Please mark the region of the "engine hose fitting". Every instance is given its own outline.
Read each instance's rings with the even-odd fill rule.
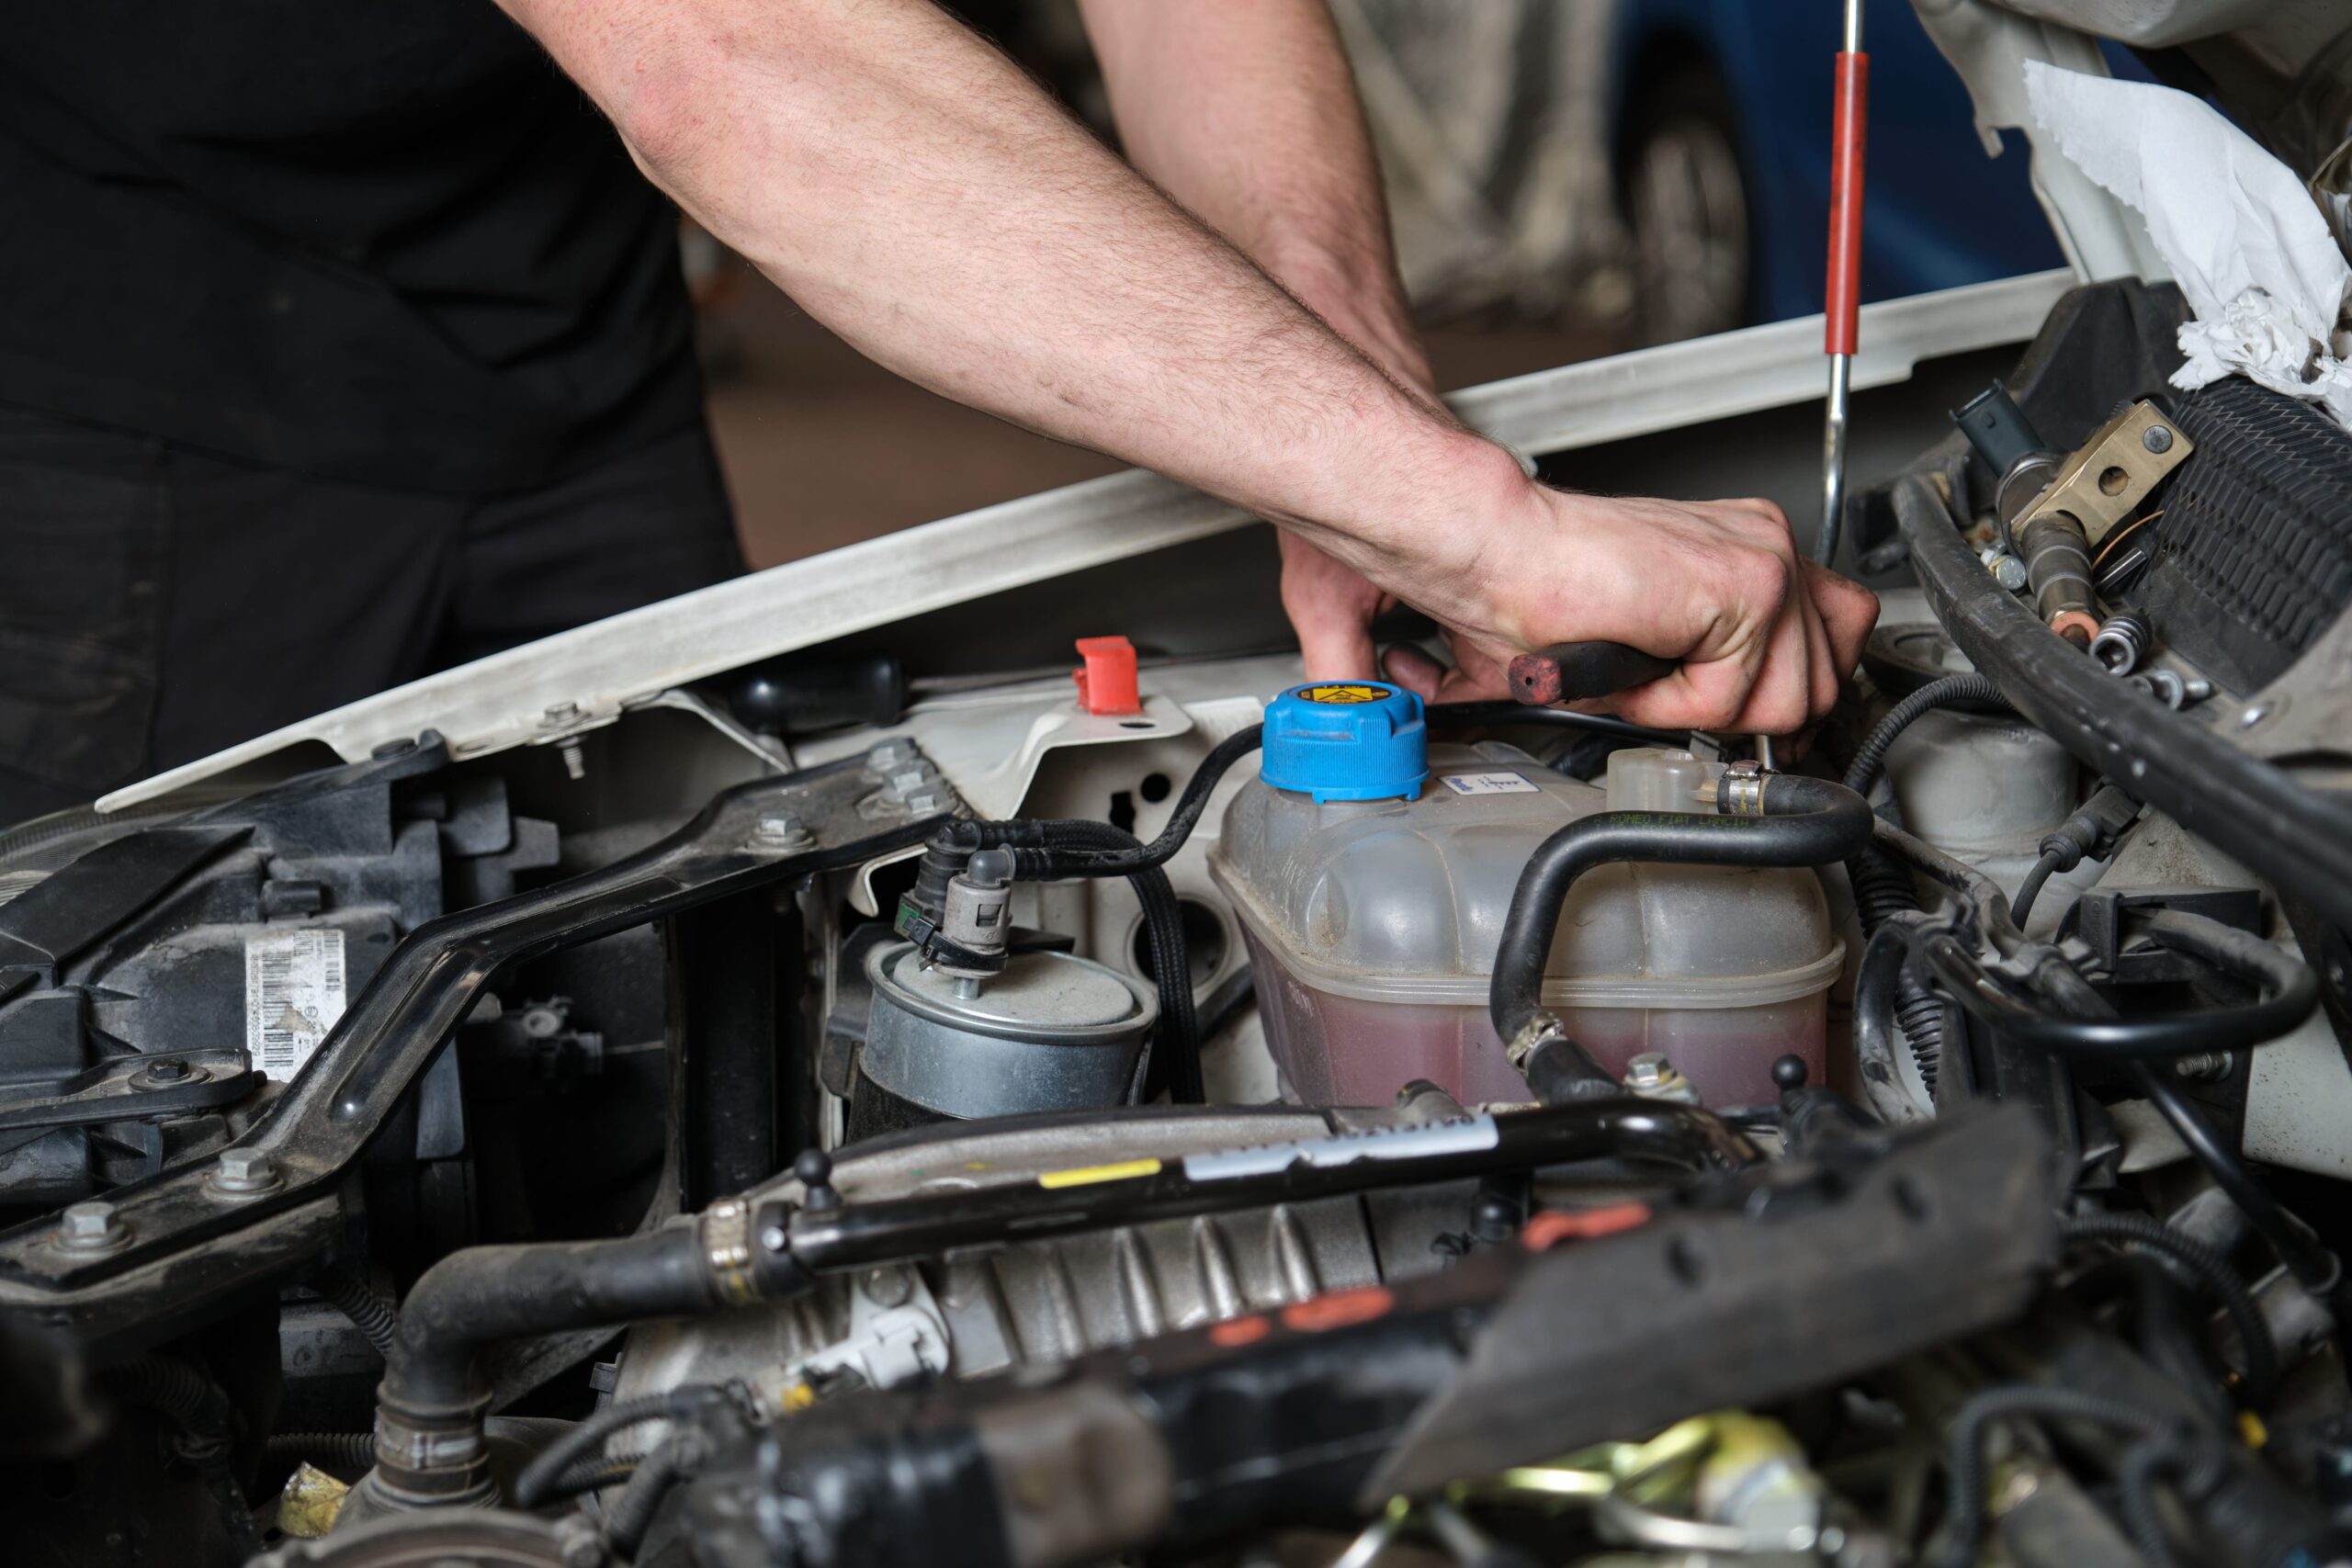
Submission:
[[[1516,1042],[1544,1011],[1540,999],[1544,973],[1566,897],[1577,877],[1600,865],[1634,861],[1753,867],[1810,867],[1842,860],[1870,841],[1874,819],[1864,798],[1841,784],[1792,774],[1766,773],[1758,786],[1762,816],[1710,816],[1676,812],[1614,811],[1580,818],[1547,838],[1531,856],[1517,883],[1497,953],[1490,988],[1490,1015],[1498,1039]]]
[[[614,1240],[476,1247],[450,1254],[424,1272],[406,1298],[379,1394],[375,1467],[354,1494],[363,1515],[431,1507],[483,1506],[496,1501],[483,1427],[492,1393],[482,1355],[492,1345],[538,1335],[705,1313],[790,1293],[807,1282],[788,1248],[786,1227],[768,1206],[728,1199],[687,1223]]]
[[[2101,626],[2093,611],[2095,602],[2087,542],[2082,525],[2068,514],[2056,513],[2029,522],[2019,539],[2027,568],[2028,582],[2038,614],[2052,632],[2086,649]]]

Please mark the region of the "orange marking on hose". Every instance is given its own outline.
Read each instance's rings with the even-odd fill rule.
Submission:
[[[1296,1331],[1313,1333],[1348,1326],[1370,1321],[1386,1314],[1395,1304],[1392,1293],[1382,1286],[1364,1286],[1328,1293],[1285,1307],[1281,1317],[1285,1325]]]
[[[1272,1322],[1264,1314],[1253,1314],[1216,1324],[1209,1331],[1209,1337],[1212,1344],[1224,1348],[1238,1348],[1263,1339],[1272,1332]]]
[[[1645,1203],[1629,1202],[1602,1208],[1578,1211],[1545,1210],[1532,1216],[1521,1233],[1521,1242],[1529,1251],[1543,1252],[1564,1241],[1593,1239],[1631,1230],[1649,1222],[1653,1213]]]

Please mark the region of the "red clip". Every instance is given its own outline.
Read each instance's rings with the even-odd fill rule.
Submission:
[[[1075,647],[1085,666],[1072,672],[1082,711],[1097,716],[1125,716],[1142,713],[1137,677],[1137,657],[1132,643],[1123,636],[1078,638]]]

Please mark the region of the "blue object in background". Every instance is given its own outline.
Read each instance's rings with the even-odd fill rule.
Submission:
[[[1842,32],[1838,0],[1629,0],[1618,8],[1613,50],[1612,151],[1631,189],[1646,152],[1654,156],[1662,117],[1687,137],[1703,140],[1711,118],[1728,137],[1743,186],[1747,253],[1738,320],[1658,322],[1649,335],[1663,337],[1815,313],[1823,308],[1834,59]],[[2063,265],[2064,256],[2030,186],[2027,146],[2012,132],[2001,158],[1986,157],[1965,86],[1926,33],[1906,0],[1866,0],[1864,45],[1871,60],[1862,279],[1864,300],[1894,298]],[[1677,246],[1696,251],[1710,243],[1704,235],[1654,238],[1643,271],[1659,276],[1678,265]],[[1679,291],[1703,299],[1706,290],[1683,278]],[[1728,264],[1717,259],[1715,274],[1729,278]],[[1662,310],[1698,308],[1667,301]]]
[[[1272,787],[1307,794],[1317,802],[1418,798],[1429,773],[1422,699],[1409,691],[1383,682],[1310,682],[1286,690],[1269,704],[1263,716],[1261,778]]]

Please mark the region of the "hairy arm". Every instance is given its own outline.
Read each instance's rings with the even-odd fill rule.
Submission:
[[[1081,0],[1080,9],[1097,53],[1126,155],[1138,171],[1250,258],[1377,364],[1418,392],[1429,388],[1429,367],[1413,332],[1395,258],[1378,166],[1339,34],[1325,0]]]
[[[1533,486],[1502,449],[1464,431],[1385,375],[1242,255],[1096,143],[1004,60],[926,0],[501,0],[616,123],[639,165],[689,212],[862,352],[921,384],[1015,422],[1166,473],[1297,532],[1492,655],[1572,637],[1613,637],[1687,662],[1620,706],[1640,721],[1788,729],[1826,707],[1869,625],[1868,596],[1849,604],[1833,643],[1794,564],[1784,521],[1766,503],[1649,507],[1647,513]],[[1675,592],[1658,592],[1659,572],[1679,573]]]
[[[699,220],[861,351],[910,379],[1032,428],[1121,456],[1313,535],[1363,567],[1419,563],[1437,505],[1525,506],[1509,455],[1431,414],[1217,236],[1127,169],[975,35],[922,0],[505,0],[615,121],[640,166]],[[1467,595],[1472,559],[1440,567]]]

